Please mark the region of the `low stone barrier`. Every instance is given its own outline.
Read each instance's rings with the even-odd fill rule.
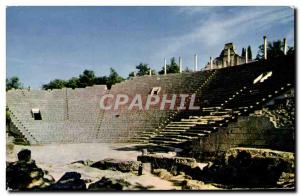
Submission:
[[[152,169],[165,169],[169,171],[173,174],[176,175],[180,173],[181,172],[183,172],[192,177],[198,179],[196,178],[200,176],[201,170],[198,166],[197,162],[194,158],[180,157],[167,157],[162,155],[148,154],[148,155],[137,156],[137,160],[142,162],[143,163],[151,163]]]

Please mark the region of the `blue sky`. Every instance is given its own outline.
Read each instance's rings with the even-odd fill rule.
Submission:
[[[122,77],[127,77],[129,72],[134,71],[136,65],[141,62],[148,63],[150,67],[158,71],[163,65],[163,59],[182,56],[183,60],[183,66],[193,69],[193,54],[198,53],[198,67],[202,68],[208,61],[210,56],[217,57],[220,53],[225,43],[232,42],[236,45],[237,51],[240,55],[242,47],[251,45],[253,55],[257,54],[257,48],[262,42],[263,35],[267,35],[269,40],[277,40],[286,37],[289,45],[294,46],[294,10],[289,7],[7,7],[7,63],[7,77],[18,76],[25,87],[29,86],[36,89],[54,79],[68,79],[74,76],[78,76],[85,69],[95,70],[97,76],[108,75],[110,67],[114,68]]]

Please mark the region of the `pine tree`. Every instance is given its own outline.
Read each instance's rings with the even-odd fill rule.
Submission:
[[[247,49],[248,55],[248,60],[252,60],[252,52],[250,44]]]
[[[242,48],[242,52],[241,55],[244,59],[246,56],[245,48]]]

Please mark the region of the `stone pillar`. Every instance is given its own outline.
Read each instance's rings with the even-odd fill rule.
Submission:
[[[132,72],[134,73],[134,77],[136,77],[136,71]]]
[[[264,41],[264,58],[266,61],[267,57],[267,37],[265,36],[263,37]]]
[[[248,61],[248,49],[246,47],[245,52],[245,62],[247,65]]]
[[[284,49],[283,47],[284,52],[283,50],[285,56],[286,54],[287,56],[287,39],[285,37],[283,40],[284,44]]]
[[[149,73],[150,77],[152,74],[152,70],[150,68]]]
[[[142,156],[149,154],[148,153],[147,149],[142,149]]]
[[[213,69],[213,64],[212,57],[210,57],[210,69]]]
[[[228,48],[227,51],[227,66],[225,64],[225,67],[231,66],[230,65],[230,48]]]
[[[180,68],[179,72],[182,73],[182,59],[183,58],[179,57],[179,68]]]
[[[164,58],[164,75],[168,74],[167,73],[167,67],[166,58]]]
[[[197,60],[197,54],[195,54],[194,57],[194,70],[195,72],[198,71],[197,68],[197,62],[198,58]]]
[[[139,165],[138,175],[150,175],[152,172],[152,167],[151,163],[141,163],[140,167]]]

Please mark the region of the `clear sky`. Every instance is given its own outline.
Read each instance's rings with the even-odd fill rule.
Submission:
[[[257,54],[258,46],[262,43],[263,35],[267,35],[268,40],[277,40],[286,37],[290,46],[294,46],[294,10],[289,7],[7,7],[7,77],[18,76],[25,87],[29,86],[36,89],[54,79],[68,79],[81,73],[86,69],[94,70],[97,76],[108,75],[110,67],[114,68],[122,77],[127,77],[129,72],[134,71],[136,65],[141,62],[149,64],[151,68],[159,71],[163,65],[163,59],[182,56],[183,60],[183,67],[193,68],[193,54],[198,53],[198,67],[202,68],[209,60],[209,56],[218,57],[225,43],[232,42],[236,45],[237,51],[240,55],[242,47],[251,45],[253,56]]]

